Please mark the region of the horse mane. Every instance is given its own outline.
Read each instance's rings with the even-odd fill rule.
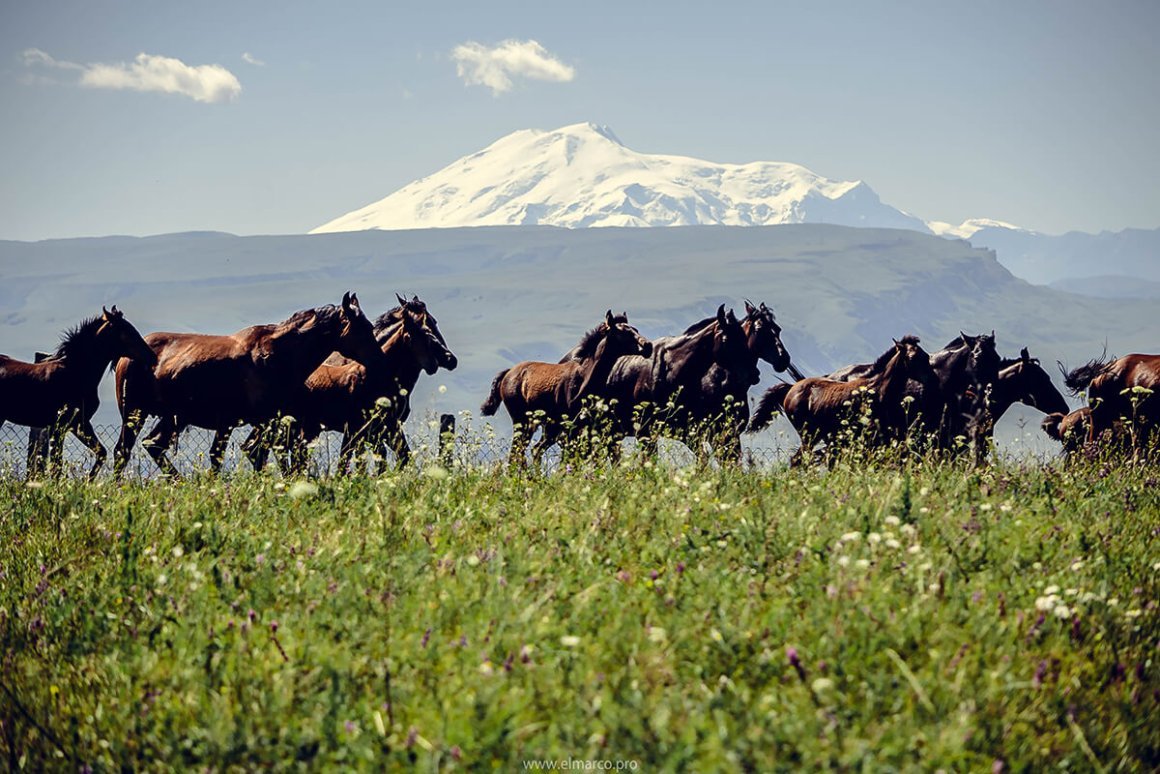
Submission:
[[[716,321],[717,319],[716,315],[714,315],[689,326],[681,335],[686,336],[694,334],[703,330]]]
[[[293,314],[277,326],[291,328],[304,325],[312,315],[323,325],[337,324],[340,314],[340,308],[334,305],[327,305],[319,307],[301,310]]]
[[[961,334],[946,344],[942,349],[947,350],[954,349],[966,346],[966,343]]]
[[[1063,374],[1065,385],[1073,396],[1077,396],[1088,388],[1093,380],[1101,374],[1114,362],[1116,357],[1105,355],[1095,358],[1083,365],[1073,369],[1068,373],[1060,363],[1060,369]]]
[[[583,335],[580,341],[569,354],[577,360],[593,356],[598,345],[608,330],[602,323]]]
[[[49,359],[65,358],[69,355],[76,352],[78,348],[84,346],[104,322],[103,318],[98,315],[83,320],[71,328],[67,329],[61,336],[61,340]]]

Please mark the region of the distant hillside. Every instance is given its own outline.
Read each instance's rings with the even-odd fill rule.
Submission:
[[[370,232],[309,236],[236,237],[222,234],[179,234],[140,239],[123,237],[0,244],[0,351],[22,358],[54,345],[61,330],[116,302],[143,332],[158,330],[229,332],[253,323],[279,321],[300,308],[338,302],[345,289],[357,290],[367,310],[376,313],[393,305],[395,292],[420,295],[429,305],[460,362],[459,370],[422,379],[415,401],[420,410],[477,410],[494,372],[522,359],[555,360],[610,308],[625,310],[647,336],[670,334],[707,315],[721,302],[741,310],[745,298],[766,302],[776,310],[786,344],[799,367],[809,375],[879,354],[895,336],[916,332],[933,351],[959,332],[996,329],[1002,351],[1014,355],[1022,345],[1049,363],[1057,358],[1076,363],[1102,351],[1106,340],[1113,351],[1155,350],[1160,334],[1154,303],[1083,298],[1017,280],[987,250],[910,231],[802,225],[771,228],[598,229],[568,230],[542,227]],[[111,418],[111,380],[105,379],[103,418]],[[773,381],[765,365],[763,387]]]

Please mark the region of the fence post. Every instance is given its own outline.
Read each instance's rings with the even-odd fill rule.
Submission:
[[[440,420],[439,443],[439,458],[443,466],[450,467],[453,459],[455,436],[455,414],[440,414]]]

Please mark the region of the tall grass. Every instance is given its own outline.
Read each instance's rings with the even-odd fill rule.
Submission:
[[[532,760],[636,762],[640,770],[849,768],[926,770],[1153,769],[1160,765],[1160,614],[1160,471],[1132,466],[1000,466],[980,470],[916,463],[890,468],[748,473],[639,464],[548,476],[443,470],[307,483],[250,475],[167,483],[0,482],[0,643],[0,752],[12,769],[332,767],[519,770]]]

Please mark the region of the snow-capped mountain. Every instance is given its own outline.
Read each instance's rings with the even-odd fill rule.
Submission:
[[[548,225],[564,227],[714,225],[756,226],[795,223],[822,223],[853,226],[895,228],[932,232],[922,220],[881,202],[876,193],[862,181],[831,181],[797,164],[777,162],[726,164],[679,156],[639,153],[626,147],[609,128],[585,122],[553,131],[523,130],[507,135],[483,150],[460,159],[432,175],[413,182],[381,200],[317,227],[310,233],[497,225]]]

